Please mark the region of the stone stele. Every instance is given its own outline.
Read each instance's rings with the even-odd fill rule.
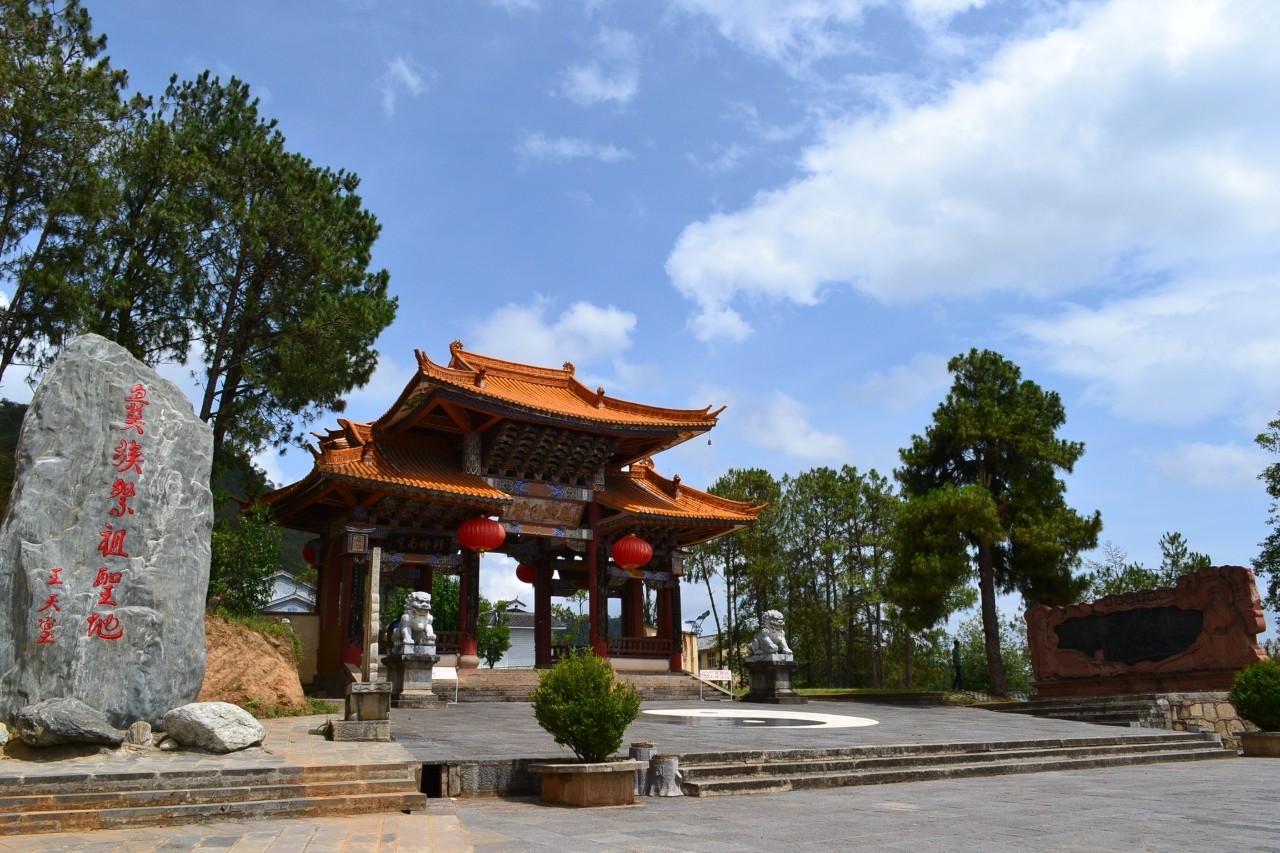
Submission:
[[[12,721],[20,708],[54,697],[72,697],[104,712],[113,725],[122,729],[141,719],[158,726],[166,710],[195,700],[205,673],[204,611],[210,563],[212,435],[178,387],[132,357],[125,349],[100,337],[86,334],[70,343],[44,376],[24,419],[16,454],[15,486],[0,531],[0,719]]]

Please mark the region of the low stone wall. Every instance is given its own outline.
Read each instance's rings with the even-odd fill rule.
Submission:
[[[1153,719],[1151,724],[1173,731],[1199,730],[1220,734],[1225,746],[1232,749],[1240,749],[1239,733],[1246,731],[1257,731],[1257,727],[1243,720],[1229,700],[1226,691],[1167,693],[1155,697],[1160,719]]]

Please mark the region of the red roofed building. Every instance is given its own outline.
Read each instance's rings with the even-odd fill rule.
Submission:
[[[430,590],[434,572],[459,577],[461,595],[458,636],[440,635],[442,651],[456,643],[461,667],[475,666],[480,556],[459,546],[456,532],[462,523],[481,516],[498,520],[507,534],[498,550],[533,568],[536,665],[552,664],[551,598],[585,590],[588,594],[591,645],[598,654],[639,669],[683,669],[680,597],[684,549],[751,524],[763,508],[720,498],[657,474],[651,459],[655,454],[709,431],[722,411],[669,409],[619,400],[577,382],[571,363],[559,369],[535,367],[470,353],[455,341],[446,367],[417,352],[418,371],[388,413],[368,424],[339,419],[337,428],[318,435],[314,469],[302,480],[266,495],[278,523],[318,536],[318,611],[321,617],[318,668],[322,675],[359,661],[363,634],[361,602],[374,546],[383,549],[383,583]],[[613,543],[632,533],[654,550],[650,563],[626,571],[609,561]],[[644,588],[656,594],[657,637],[646,637],[643,622]],[[608,597],[620,600],[622,636],[608,636]]]

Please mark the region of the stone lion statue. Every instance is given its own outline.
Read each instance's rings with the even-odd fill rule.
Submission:
[[[786,641],[784,634],[784,620],[782,614],[774,609],[764,612],[762,619],[762,626],[753,639],[748,648],[748,661],[773,656],[782,656],[791,657],[793,653]]]
[[[433,628],[433,618],[431,608],[431,594],[424,591],[413,591],[406,601],[404,612],[400,619],[395,640],[395,651],[434,654],[436,638]]]

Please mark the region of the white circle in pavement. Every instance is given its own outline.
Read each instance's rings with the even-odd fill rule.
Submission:
[[[869,718],[809,712],[753,708],[749,710],[725,708],[698,708],[694,709],[647,709],[642,713],[668,718],[675,718],[671,722],[696,722],[700,720],[710,723],[720,721],[724,724],[753,726],[760,725],[770,725],[780,727],[792,726],[806,728],[846,728],[876,725],[879,721]]]

